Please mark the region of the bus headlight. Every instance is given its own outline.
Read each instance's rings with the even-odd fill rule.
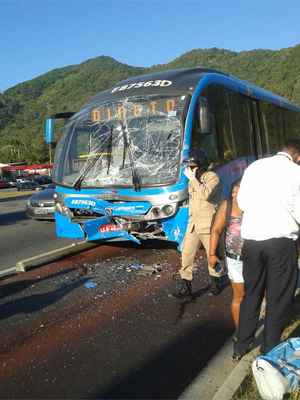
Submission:
[[[169,216],[173,214],[174,212],[174,207],[171,205],[166,205],[162,208],[162,212],[167,216]]]
[[[63,214],[63,208],[61,204],[62,203],[56,202],[55,205],[55,211],[59,213]]]
[[[154,219],[168,218],[169,217],[175,214],[176,211],[178,207],[177,203],[171,203],[173,204],[169,204],[163,205],[153,206],[150,212],[145,219],[149,220]]]
[[[64,205],[61,202],[57,201],[56,200],[55,207],[55,211],[63,215],[71,218],[73,215],[69,208]]]
[[[152,215],[156,218],[158,218],[160,215],[161,211],[159,207],[156,207],[152,208]]]

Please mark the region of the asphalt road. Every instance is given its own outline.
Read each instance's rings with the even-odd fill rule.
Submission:
[[[59,248],[72,243],[72,241],[68,240],[57,239],[55,233],[55,226],[54,222],[44,221],[36,221],[27,217],[25,212],[26,198],[21,198],[17,199],[0,200],[0,270],[4,270],[14,266],[19,261],[37,255],[41,253]]]
[[[107,399],[174,399],[178,397],[209,362],[233,331],[229,306],[231,293],[228,287],[217,297],[209,297],[207,272],[204,258],[199,255],[198,268],[193,285],[193,298],[179,299],[172,296],[172,275],[178,269],[179,256],[176,250],[154,244],[147,247],[115,247],[103,246],[58,262],[29,271],[24,274],[0,280],[0,388],[0,399],[55,399],[59,398],[72,399],[84,398]],[[161,270],[151,274],[146,267],[156,267],[159,263]]]
[[[229,307],[231,293],[228,287],[218,298],[209,296],[207,271],[204,259],[200,252],[198,261],[199,269],[195,276],[193,298],[179,299],[172,297],[172,276],[179,266],[179,254],[171,245],[148,242],[145,246],[136,247],[130,244],[103,246],[21,274],[0,280],[0,398],[121,398],[178,398],[186,388],[221,347],[233,330]],[[53,222],[31,220],[26,217],[25,210],[26,199],[0,201],[0,268],[5,269],[14,265],[17,261],[70,244],[70,240],[56,240]],[[151,268],[158,266],[161,271],[151,272]]]

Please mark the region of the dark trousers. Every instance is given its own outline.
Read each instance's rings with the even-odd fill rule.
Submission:
[[[264,328],[264,340],[262,352],[266,352],[270,350],[279,343],[285,320],[286,315],[292,302],[297,282],[298,266],[296,242],[290,239],[284,238],[275,238],[263,241],[245,240],[242,252],[243,260],[243,272],[245,284],[245,295],[241,305],[238,337],[238,341],[235,345],[235,352],[241,353],[245,352],[252,341],[257,327],[262,299],[266,294],[266,310]]]

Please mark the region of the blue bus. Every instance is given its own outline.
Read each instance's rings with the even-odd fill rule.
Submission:
[[[180,69],[158,72],[131,78],[120,82],[110,89],[99,93],[76,113],[68,114],[63,134],[56,148],[53,177],[56,184],[56,231],[58,237],[82,239],[89,241],[131,241],[140,244],[143,240],[158,239],[174,242],[180,247],[186,230],[188,215],[188,181],[182,171],[191,151],[202,148],[206,153],[211,166],[219,175],[223,186],[224,196],[228,194],[232,182],[243,174],[244,170],[253,160],[274,152],[288,138],[300,138],[300,108],[279,96],[233,76],[213,70],[200,68]],[[54,127],[51,122],[47,126]]]

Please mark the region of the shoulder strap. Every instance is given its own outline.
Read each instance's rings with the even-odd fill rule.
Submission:
[[[225,229],[227,229],[230,219],[231,215],[232,207],[232,200],[233,199],[229,198],[227,200],[226,208],[225,225]]]

